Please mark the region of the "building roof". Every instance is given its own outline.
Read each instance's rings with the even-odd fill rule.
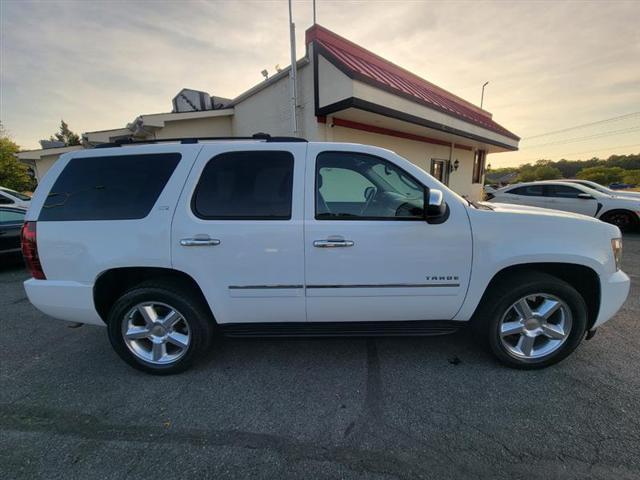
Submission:
[[[422,104],[451,116],[486,129],[514,139],[520,138],[494,121],[491,114],[443,89],[379,56],[319,25],[315,25],[306,31],[306,44],[313,43],[321,54],[351,78],[373,85]]]

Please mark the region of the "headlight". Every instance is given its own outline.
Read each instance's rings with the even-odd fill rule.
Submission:
[[[616,271],[620,270],[621,266],[622,254],[622,238],[613,238],[611,242],[613,252],[613,256],[615,261]]]

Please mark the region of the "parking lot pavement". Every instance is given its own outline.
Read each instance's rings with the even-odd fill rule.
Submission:
[[[218,340],[208,357],[182,376],[152,377],[131,369],[112,352],[104,328],[86,326],[75,328],[37,312],[26,299],[21,282],[28,275],[18,267],[0,271],[0,476],[5,479],[167,478],[432,478],[437,479],[486,478],[595,478],[638,479],[640,475],[640,235],[625,237],[624,269],[632,276],[632,293],[620,313],[562,364],[540,371],[516,371],[499,366],[467,333],[428,338],[280,340]]]

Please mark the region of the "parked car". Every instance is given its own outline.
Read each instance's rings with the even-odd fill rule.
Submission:
[[[640,192],[628,191],[624,191],[614,190],[601,185],[595,182],[586,180],[576,179],[563,179],[558,181],[562,182],[575,183],[595,190],[601,193],[614,196],[620,197],[640,199]]]
[[[31,197],[27,195],[5,187],[0,187],[0,206],[8,205],[17,207],[28,208],[30,204]]]
[[[26,209],[14,207],[9,207],[0,205],[0,264],[3,264],[12,257],[19,257],[21,249],[20,234],[26,213]]]
[[[619,190],[623,190],[631,188],[635,188],[636,185],[623,183],[616,182],[614,183],[609,184],[609,188],[615,191]]]
[[[539,181],[513,185],[493,192],[488,202],[525,205],[577,213],[597,218],[617,226],[623,230],[637,230],[640,224],[640,199],[628,198],[608,195],[576,183],[555,181]]]
[[[182,371],[209,347],[212,333],[230,336],[436,335],[451,332],[470,324],[499,360],[514,368],[541,368],[562,360],[622,307],[629,290],[629,278],[620,270],[621,234],[617,227],[580,215],[509,205],[481,205],[463,199],[418,167],[391,151],[366,145],[318,143],[263,137],[261,141],[234,141],[166,143],[85,150],[63,154],[37,188],[23,231],[23,250],[33,277],[24,284],[30,302],[43,312],[57,318],[105,327],[114,350],[131,366],[157,375]]]

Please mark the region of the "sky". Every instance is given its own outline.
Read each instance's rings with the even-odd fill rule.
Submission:
[[[487,80],[484,105],[496,121],[521,137],[520,151],[490,155],[492,167],[512,166],[541,159],[582,159],[640,152],[640,1],[493,1],[342,1],[316,0],[318,23],[465,99],[479,105],[482,84]],[[171,98],[183,87],[207,91],[212,95],[233,98],[262,80],[261,70],[289,65],[288,18],[287,1],[31,1],[0,0],[0,121],[22,149],[39,148],[38,141],[55,133],[62,118],[77,132],[121,128],[141,114],[171,111]],[[298,57],[304,56],[304,32],[312,23],[312,1],[293,1]]]

